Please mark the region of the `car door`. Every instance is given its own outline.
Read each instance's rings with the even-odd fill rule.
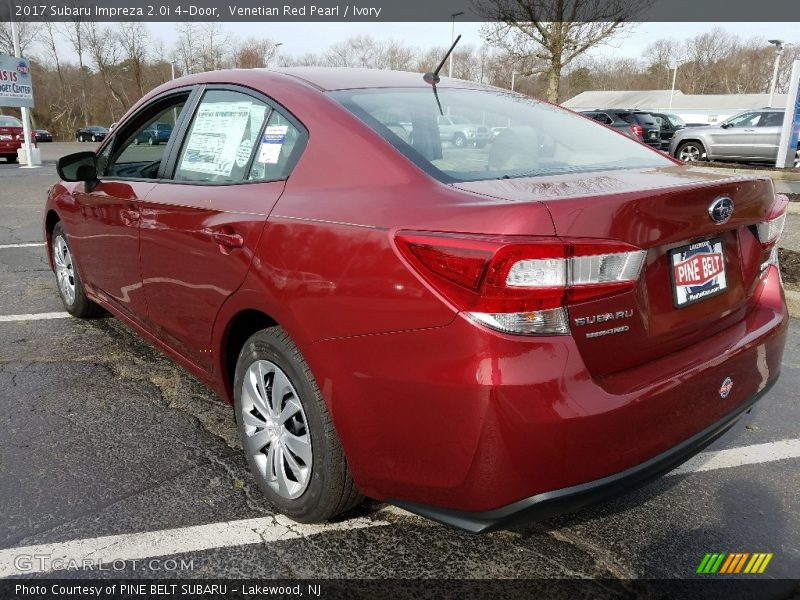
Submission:
[[[141,268],[150,324],[161,338],[195,364],[210,372],[213,367],[213,355],[209,346],[215,317],[225,301],[244,281],[270,212],[284,190],[290,156],[298,148],[298,139],[307,137],[304,129],[294,119],[283,114],[266,98],[255,92],[233,86],[208,86],[183,131],[172,134],[181,140],[171,155],[171,175],[151,190],[141,207]]]
[[[756,129],[756,143],[755,150],[759,159],[765,161],[774,162],[777,158],[779,141],[785,113],[777,111],[763,112],[762,116]]]
[[[712,130],[709,134],[710,145],[709,152],[715,158],[734,158],[741,159],[754,157],[754,145],[756,141],[756,129],[761,118],[761,112],[753,111],[738,115],[728,120],[721,126]]]
[[[98,182],[77,184],[73,194],[80,217],[71,229],[70,240],[75,246],[77,263],[88,287],[127,315],[140,320],[146,313],[145,299],[141,289],[139,261],[139,237],[140,203],[154,188],[159,177],[159,169],[167,147],[136,146],[134,142],[142,130],[146,129],[153,120],[161,118],[166,114],[179,118],[181,108],[189,96],[189,91],[185,90],[161,97],[149,103],[118,129],[115,134],[102,148],[98,156]]]

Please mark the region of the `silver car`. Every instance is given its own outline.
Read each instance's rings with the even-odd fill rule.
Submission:
[[[677,131],[670,143],[669,154],[686,162],[702,160],[715,160],[741,162],[762,162],[774,164],[777,158],[779,141],[785,112],[783,109],[759,109],[738,114],[716,126],[690,127]],[[800,167],[800,147],[793,166]]]
[[[450,141],[455,147],[461,148],[470,145],[480,149],[487,144],[492,139],[492,135],[487,127],[475,125],[466,118],[462,116],[450,115],[443,115],[438,117],[437,121],[440,134],[442,141]]]

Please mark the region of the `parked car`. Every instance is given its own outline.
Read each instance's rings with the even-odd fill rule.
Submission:
[[[660,144],[659,148],[664,151],[668,151],[670,142],[675,133],[688,125],[677,115],[670,113],[648,111],[655,118],[660,129]]]
[[[51,133],[47,130],[43,129],[35,129],[34,132],[35,140],[38,142],[53,142],[53,137]]]
[[[138,101],[98,150],[63,156],[56,165],[61,179],[48,193],[42,226],[64,308],[76,317],[88,317],[102,307],[182,365],[234,407],[239,437],[255,481],[278,510],[301,522],[325,520],[369,496],[471,531],[483,531],[580,507],[668,471],[716,439],[769,390],[778,377],[789,322],[777,262],[777,246],[788,202],[766,179],[695,172],[678,161],[562,108],[502,90],[443,78],[434,91],[418,74],[354,69],[295,68],[276,73],[259,69],[200,73],[167,82]],[[507,123],[486,150],[441,141],[439,103],[462,115],[485,112],[487,123]],[[142,130],[177,114],[173,137],[144,156],[132,144]],[[392,130],[412,128],[405,140]]]
[[[740,113],[715,126],[696,127],[684,129],[676,134],[670,142],[669,154],[685,162],[709,160],[770,163],[774,165],[777,159],[779,142],[784,116],[784,109],[759,109]],[[794,167],[800,167],[800,144],[798,146]]]
[[[24,142],[23,125],[20,120],[12,116],[0,115],[0,154],[7,162],[12,163],[17,162],[17,152],[22,146]]]
[[[173,126],[169,123],[153,123],[137,135],[134,139],[134,144],[146,143],[150,145],[155,145],[168,142],[173,130]]]
[[[660,129],[656,120],[651,114],[633,109],[599,109],[590,111],[580,111],[586,116],[629,135],[637,140],[658,148],[661,144],[660,139]]]
[[[110,131],[102,126],[93,126],[95,125],[81,128],[76,131],[76,141],[81,142],[96,142],[104,140]]]
[[[453,115],[439,115],[437,119],[440,136],[443,141],[448,141],[456,147],[461,148],[469,145],[478,148],[482,148],[492,139],[492,135],[487,127],[475,125],[466,118],[461,116]]]

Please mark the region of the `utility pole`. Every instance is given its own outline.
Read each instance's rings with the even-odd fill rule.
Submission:
[[[770,88],[769,102],[768,107],[773,107],[774,97],[779,69],[782,56],[784,52],[784,44],[783,40],[773,39],[775,40],[769,40],[769,43],[775,45],[776,53],[772,78]]]
[[[26,107],[21,107],[21,113],[23,125],[23,130],[24,144],[26,153],[27,163],[21,168],[36,168],[33,164],[31,137],[30,118],[29,109]],[[21,58],[21,54],[18,29],[15,21],[12,16],[11,20],[12,34],[15,57]],[[13,10],[9,13],[13,15]]]
[[[465,14],[463,11],[451,14],[451,46],[453,43],[455,38],[454,29],[455,18]],[[448,75],[451,79],[453,76],[453,53],[451,53],[449,59],[449,68]]]

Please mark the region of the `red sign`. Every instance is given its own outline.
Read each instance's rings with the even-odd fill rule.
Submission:
[[[676,284],[681,286],[690,285],[702,285],[713,279],[722,272],[724,267],[723,258],[722,253],[700,253],[674,266],[674,276]]]

